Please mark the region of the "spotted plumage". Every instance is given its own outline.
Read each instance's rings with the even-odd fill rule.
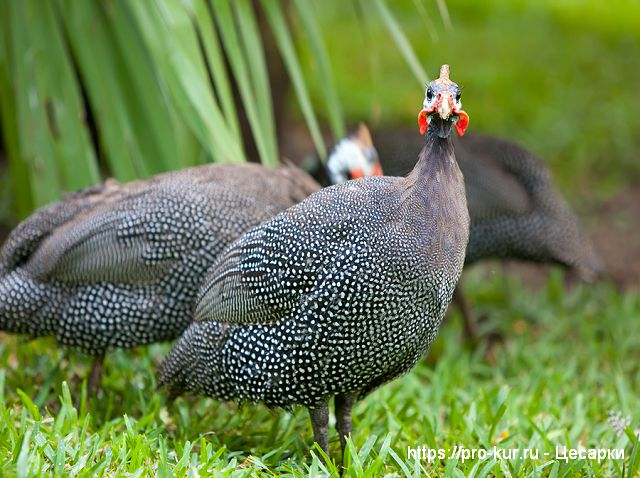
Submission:
[[[226,400],[263,402],[270,406],[289,407],[298,404],[309,408],[317,442],[326,450],[327,399],[335,396],[339,431],[348,435],[351,403],[384,383],[408,371],[426,351],[437,332],[462,269],[469,225],[462,175],[454,158],[449,134],[455,117],[445,119],[433,117],[416,167],[407,178],[367,178],[324,189],[242,236],[216,261],[200,292],[194,323],[187,329],[161,367],[160,380],[177,393],[187,390]]]
[[[150,180],[121,184],[111,181],[70,196],[64,201],[41,209],[15,229],[2,249],[1,260],[4,270],[0,282],[0,329],[14,333],[25,333],[33,336],[54,335],[60,343],[93,355],[101,355],[116,347],[130,347],[173,338],[180,334],[191,320],[193,303],[203,276],[218,254],[243,232],[302,199],[320,187],[298,168],[286,167],[271,171],[257,165],[210,165],[157,176]]]

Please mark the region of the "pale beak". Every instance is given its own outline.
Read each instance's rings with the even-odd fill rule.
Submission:
[[[453,95],[449,93],[445,93],[440,99],[439,103],[437,106],[437,111],[440,116],[443,120],[447,120],[451,115],[454,109]]]
[[[425,134],[429,126],[430,120],[430,115],[435,112],[444,120],[448,120],[453,115],[459,116],[455,122],[455,128],[458,135],[463,136],[469,123],[469,117],[467,113],[462,110],[457,110],[454,103],[453,94],[445,93],[444,96],[439,95],[432,109],[422,109],[418,115],[418,122],[421,136]]]

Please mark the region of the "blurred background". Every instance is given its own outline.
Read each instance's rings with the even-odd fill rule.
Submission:
[[[572,0],[503,1],[421,0],[234,1],[216,0],[3,1],[0,8],[0,242],[11,227],[38,207],[109,176],[125,181],[209,161],[260,161],[273,166],[283,156],[300,163],[314,155],[324,158],[333,143],[361,120],[367,123],[380,150],[400,132],[416,128],[415,118],[424,94],[424,82],[436,75],[440,64],[451,63],[452,78],[463,86],[463,103],[471,118],[470,130],[511,138],[542,157],[552,170],[557,185],[577,211],[604,258],[613,281],[625,287],[640,288],[640,163],[637,159],[640,125],[640,3],[635,0],[605,2]],[[513,270],[532,283],[544,281],[537,268],[518,266]]]

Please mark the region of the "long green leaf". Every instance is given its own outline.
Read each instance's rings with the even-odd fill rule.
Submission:
[[[304,79],[291,35],[286,23],[283,13],[278,3],[270,0],[262,0],[261,4],[272,29],[273,33],[287,69],[293,85],[304,117],[309,128],[310,133],[315,146],[321,158],[326,158],[326,149],[317,120]]]
[[[278,153],[271,90],[261,34],[255,15],[254,8],[250,0],[234,0],[232,4],[234,8],[235,21],[239,31],[255,94],[255,105],[258,109],[261,118],[259,127],[260,131],[264,131],[269,164],[278,164]]]
[[[382,93],[384,85],[384,77],[380,55],[377,45],[378,34],[375,30],[375,22],[377,15],[370,11],[370,4],[365,0],[360,0],[349,3],[353,8],[353,13],[356,20],[354,23],[361,31],[362,37],[362,47],[367,49],[366,59],[369,72],[367,76],[371,85],[371,90],[375,92],[379,92],[378,97]],[[378,102],[373,102],[371,106],[370,115],[368,120],[371,124],[375,124],[379,121],[380,115],[380,110]]]
[[[44,102],[47,124],[47,130],[54,152],[53,160],[58,163],[60,174],[58,178],[61,188],[65,190],[75,190],[92,184],[99,180],[97,165],[87,126],[83,120],[84,114],[79,88],[72,67],[68,52],[63,45],[61,28],[55,18],[51,2],[44,5],[37,1],[27,1],[26,4],[29,26],[33,29],[30,38],[30,48],[34,55],[34,67],[36,83],[40,98]]]
[[[11,36],[12,30],[10,22],[10,13],[11,3],[3,2],[0,6],[0,108],[2,131],[8,155],[9,173],[11,178],[12,192],[15,202],[17,213],[20,218],[24,217],[30,213],[33,208],[31,184],[30,185],[28,166],[22,157],[17,118],[16,95],[12,72],[14,70],[12,57],[13,43]]]
[[[216,30],[214,21],[209,7],[209,3],[205,0],[195,0],[190,4],[186,4],[187,8],[192,7],[190,13],[198,28],[199,34],[202,41],[212,80],[214,84],[216,96],[224,115],[225,119],[230,131],[239,144],[242,140],[236,106],[229,76],[223,53]]]
[[[204,62],[200,52],[197,36],[187,10],[177,3],[166,0],[156,0],[152,2],[130,2],[131,11],[138,24],[160,74],[172,98],[180,117],[198,139],[214,161],[233,162],[240,162],[244,160],[242,146],[226,124],[224,117],[214,98]]]
[[[11,172],[14,182],[20,215],[24,216],[30,210],[32,205],[40,205],[59,199],[62,190],[73,190],[92,184],[99,179],[94,153],[89,138],[88,130],[84,122],[79,90],[67,52],[63,46],[62,35],[54,16],[51,2],[44,5],[36,1],[5,3],[2,17],[9,22],[3,36],[3,53],[7,61],[2,61],[2,111],[5,135],[10,157]],[[27,194],[33,195],[32,200],[26,201]]]
[[[185,125],[172,123],[170,99],[160,84],[150,53],[145,45],[140,31],[132,20],[125,0],[113,0],[108,4],[104,4],[108,27],[112,34],[126,72],[127,89],[122,92],[130,106],[133,124],[148,167],[153,172],[179,168],[196,164],[195,158],[179,154],[177,136],[185,129]]]
[[[447,6],[445,0],[437,0],[437,2],[438,8],[444,24],[448,31],[451,31],[453,28],[451,20]]]
[[[11,3],[9,19],[11,31],[14,63],[14,74],[12,80],[15,86],[16,116],[22,158],[27,164],[35,205],[42,205],[56,200],[60,195],[58,164],[53,160],[55,155],[47,121],[47,113],[45,109],[45,102],[38,84],[37,62],[45,58],[46,53],[34,46],[30,35],[47,36],[53,33],[49,30],[33,31],[34,26],[29,21],[28,1]]]
[[[439,36],[436,29],[434,24],[431,19],[424,5],[422,0],[413,0],[414,5],[416,8],[416,10],[420,15],[425,25],[427,31],[430,35],[431,39],[435,42],[439,41]]]
[[[302,22],[303,29],[311,47],[313,55],[317,62],[319,76],[326,102],[330,126],[335,140],[345,136],[346,129],[341,106],[337,92],[329,58],[317,21],[312,10],[315,4],[304,0],[295,0],[294,3],[297,11]]]
[[[429,78],[417,57],[411,45],[402,29],[388,7],[385,0],[372,0],[380,17],[388,30],[392,38],[411,69],[414,75],[422,86]]]
[[[125,66],[118,54],[117,46],[106,25],[107,19],[99,3],[93,2],[75,2],[71,0],[59,0],[60,17],[64,25],[82,77],[85,85],[100,137],[100,144],[115,177],[124,181],[147,176],[152,172],[145,163],[145,156],[132,121],[131,111],[135,107],[128,102],[135,100],[125,94],[130,85],[125,75]]]
[[[264,108],[260,106],[261,102],[270,100],[270,94],[259,98],[254,89],[257,86],[253,84],[246,56],[241,46],[240,32],[236,25],[231,7],[228,0],[213,0],[214,11],[218,28],[223,45],[237,84],[238,88],[261,161],[265,164],[273,165],[278,163],[277,153],[270,149],[269,142],[266,137],[268,128],[262,121],[269,121],[263,112]]]

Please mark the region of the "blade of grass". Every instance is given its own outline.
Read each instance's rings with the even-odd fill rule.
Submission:
[[[380,55],[377,45],[377,35],[374,28],[373,14],[369,9],[370,4],[365,0],[361,0],[350,3],[353,7],[353,13],[356,20],[355,24],[360,28],[362,35],[362,48],[368,48],[368,53],[366,57],[369,72],[368,77],[371,84],[371,89],[374,93],[369,116],[367,120],[370,126],[378,123],[380,119],[381,102],[375,98],[382,97],[384,92],[384,81]]]
[[[261,118],[260,131],[264,132],[264,136],[267,142],[268,160],[269,164],[277,164],[278,160],[277,138],[275,128],[275,121],[268,73],[260,29],[257,22],[253,4],[250,0],[236,0],[232,2],[235,17],[252,81],[255,93],[255,105],[258,109]]]
[[[346,129],[342,109],[336,88],[334,78],[328,53],[319,28],[318,23],[312,10],[315,4],[302,0],[294,0],[295,6],[302,24],[302,29],[308,41],[313,53],[313,57],[317,62],[318,72],[323,91],[326,101],[327,111],[330,125],[335,142],[346,135]]]
[[[421,87],[429,78],[417,57],[411,45],[399,24],[392,14],[384,0],[372,0],[381,19],[389,32],[398,49],[405,59],[414,75],[419,82]]]
[[[262,111],[264,108],[259,105],[264,101],[270,101],[270,95],[259,99],[256,93],[257,85],[253,84],[248,64],[249,60],[243,52],[241,45],[240,30],[236,24],[231,7],[228,0],[213,0],[212,3],[217,25],[225,52],[238,87],[239,92],[261,161],[265,164],[274,165],[278,162],[277,153],[270,149],[267,134],[268,127],[261,122],[269,120],[272,124],[274,119],[268,120]]]
[[[132,121],[146,159],[154,162],[148,166],[155,172],[180,168],[196,164],[195,158],[179,154],[176,136],[186,128],[182,123],[172,123],[170,99],[161,86],[149,51],[145,46],[141,33],[137,25],[133,22],[125,1],[120,0],[104,5],[108,28],[111,32],[126,69],[126,77],[129,87],[123,92],[127,97],[127,103],[131,105]]]
[[[55,18],[52,3],[42,4],[30,1],[25,3],[29,26],[39,33],[30,36],[30,49],[34,56],[34,73],[39,96],[44,103],[47,125],[47,132],[53,148],[54,155],[48,159],[56,162],[59,166],[60,174],[59,179],[61,189],[74,190],[96,183],[99,179],[96,160],[87,125],[84,121],[84,112],[79,89],[69,56],[69,52],[64,47],[61,28]]]
[[[450,32],[453,28],[451,21],[451,19],[445,0],[436,0],[437,5],[445,27]]]
[[[148,176],[151,172],[145,163],[139,141],[131,121],[131,111],[124,93],[129,86],[123,73],[125,68],[118,54],[114,40],[107,29],[105,15],[98,3],[90,2],[74,2],[70,0],[58,0],[59,17],[64,25],[70,46],[76,59],[80,74],[86,87],[88,97],[95,119],[100,137],[100,144],[113,174],[119,180],[126,181],[141,177]]]
[[[150,50],[159,71],[172,98],[179,116],[191,130],[214,161],[229,162],[244,162],[244,153],[241,146],[227,125],[220,109],[214,99],[204,63],[201,56],[196,34],[187,11],[179,4],[165,0],[157,0],[153,3],[133,2],[128,4]]]
[[[34,31],[28,19],[28,2],[13,2],[9,8],[14,72],[12,80],[15,87],[16,113],[18,136],[21,147],[20,152],[21,156],[28,166],[29,179],[31,184],[34,206],[42,205],[59,199],[60,194],[58,165],[52,159],[54,155],[52,140],[48,126],[44,100],[38,86],[36,62],[41,61],[45,53],[33,45],[32,36],[48,37],[53,32],[44,30]]]
[[[426,29],[430,35],[431,39],[435,42],[439,41],[439,36],[436,30],[435,26],[428,13],[423,3],[423,0],[413,0],[414,5],[416,9],[420,15],[425,25]]]
[[[262,0],[261,4],[269,22],[277,44],[292,82],[302,112],[310,132],[312,139],[320,157],[326,159],[326,149],[315,113],[311,102],[291,35],[286,23],[283,12],[278,3],[268,0]]]
[[[10,2],[3,2],[0,6],[0,115],[4,140],[8,155],[9,173],[11,179],[10,183],[15,204],[16,211],[19,218],[25,217],[33,210],[32,192],[27,163],[22,159],[18,128],[15,86],[13,80],[13,73],[12,42],[12,30],[10,22]]]
[[[217,99],[225,116],[225,119],[230,131],[234,137],[239,143],[242,141],[234,97],[227,68],[213,18],[211,12],[209,3],[205,0],[195,0],[192,4],[186,6],[194,8],[191,12],[192,18],[199,30],[200,37],[202,41]]]

